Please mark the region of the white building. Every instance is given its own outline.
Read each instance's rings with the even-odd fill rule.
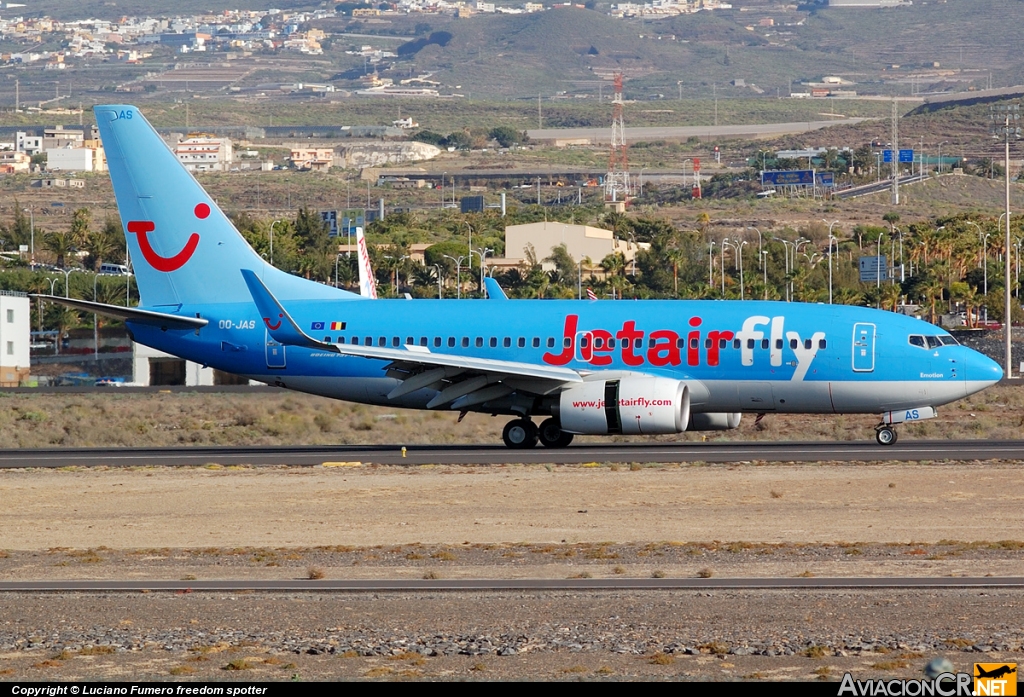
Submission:
[[[262,385],[263,383],[246,379],[189,361],[177,357],[147,346],[133,342],[133,372],[132,384],[139,386],[168,386],[181,385],[191,387],[221,385]]]
[[[569,254],[578,261],[588,257],[593,265],[597,265],[608,255],[621,251],[627,264],[632,262],[638,249],[650,248],[648,243],[634,244],[627,240],[615,239],[613,231],[590,226],[569,224],[550,221],[508,226],[505,228],[506,246],[506,259],[518,262],[525,261],[527,257],[527,250],[531,248],[539,261],[549,257],[555,247],[564,244]],[[552,263],[544,263],[547,269],[555,268]]]
[[[228,138],[217,138],[205,135],[192,134],[179,141],[174,148],[175,154],[181,163],[190,171],[228,171],[233,160],[232,141]]]
[[[0,387],[15,387],[28,380],[30,369],[30,304],[28,296],[24,293],[9,291],[0,291]]]
[[[101,149],[91,148],[59,148],[46,150],[47,160],[47,170],[52,171],[81,171],[86,172],[103,171],[105,159]]]
[[[33,155],[39,152],[43,149],[42,136],[30,135],[25,132],[18,131],[16,134],[16,150],[29,155]]]

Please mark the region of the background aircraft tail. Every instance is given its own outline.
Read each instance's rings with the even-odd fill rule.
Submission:
[[[252,302],[252,298],[241,274],[241,269],[253,270],[280,300],[359,298],[353,294],[293,276],[272,267],[250,247],[213,200],[180,162],[136,107],[128,105],[103,105],[95,107],[95,115],[106,154],[112,183],[143,305],[149,307],[189,304]]]
[[[365,298],[376,299],[378,298],[375,278],[370,260],[364,233],[362,227],[356,227],[356,234],[360,291],[360,295]]]

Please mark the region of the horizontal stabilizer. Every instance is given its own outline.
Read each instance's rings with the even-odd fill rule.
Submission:
[[[40,299],[64,305],[71,308],[131,322],[164,328],[185,329],[192,330],[207,326],[208,320],[202,318],[182,316],[130,307],[119,306],[43,294],[30,296]]]

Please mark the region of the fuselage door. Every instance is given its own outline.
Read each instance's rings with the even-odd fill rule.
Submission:
[[[265,340],[266,364],[268,368],[278,369],[282,369],[286,368],[286,355],[285,346],[277,342],[270,336],[269,332],[265,330]]]
[[[871,323],[855,323],[853,328],[852,349],[852,368],[854,372],[870,372],[874,371],[875,355],[875,335],[876,325]]]

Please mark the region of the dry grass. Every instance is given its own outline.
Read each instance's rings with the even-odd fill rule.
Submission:
[[[711,578],[713,575],[713,569],[706,567],[701,569],[697,573],[697,578]]]
[[[167,393],[35,394],[0,393],[0,438],[10,448],[112,446],[359,444],[432,444],[498,442],[505,419],[472,413],[455,425],[456,414],[371,407],[282,391],[258,390],[251,394]],[[942,409],[936,419],[903,427],[904,438],[935,437],[949,439],[1016,439],[1024,410],[1024,389],[997,386]],[[713,434],[714,440],[873,440],[876,417],[773,414],[765,420],[771,427],[759,432],[751,419],[744,419],[739,429]],[[672,436],[619,438],[624,442],[699,440],[708,434],[686,433]],[[631,472],[643,469],[643,463],[630,463]],[[600,437],[583,437],[582,442],[603,441]]]
[[[891,671],[909,667],[909,662],[902,660],[891,660],[889,661],[883,661],[872,664],[871,668],[884,671]]]
[[[84,656],[101,655],[108,655],[116,652],[116,648],[111,646],[89,646],[78,651],[78,655]]]
[[[654,665],[672,665],[675,661],[673,656],[662,652],[658,652],[649,657],[648,662]]]
[[[307,578],[310,580],[320,580],[324,578],[325,574],[324,570],[318,567],[309,567],[307,570]]]

